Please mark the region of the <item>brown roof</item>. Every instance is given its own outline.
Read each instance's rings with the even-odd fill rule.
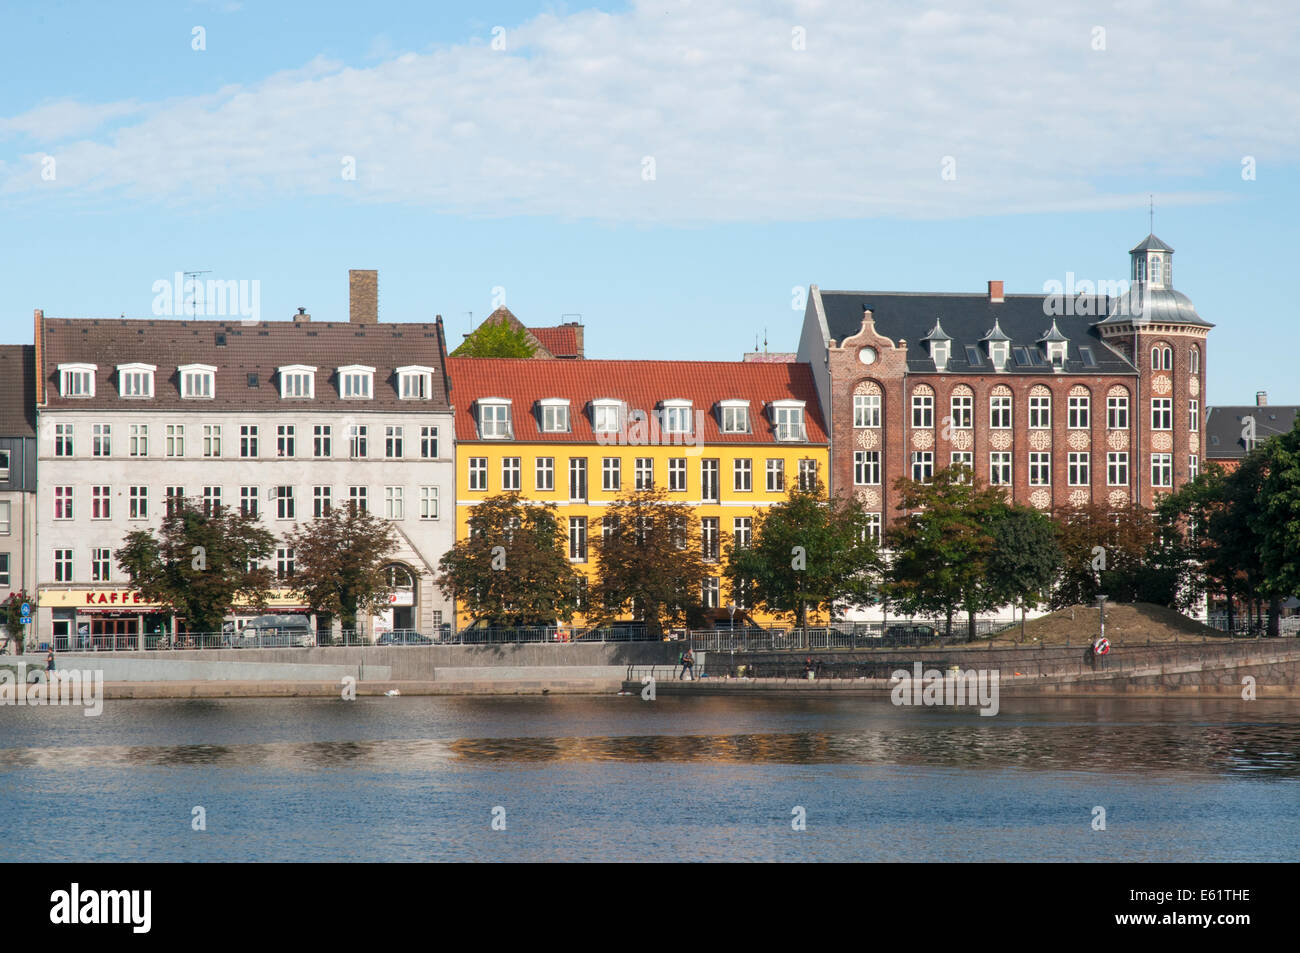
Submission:
[[[557,358],[576,358],[582,356],[577,339],[577,327],[572,325],[562,325],[551,327],[532,327],[526,328],[547,352]]]
[[[299,401],[312,407],[355,408],[358,402],[340,397],[337,368],[349,365],[375,366],[373,399],[365,403],[366,409],[448,411],[444,364],[445,347],[441,323],[418,323],[266,322],[244,325],[237,321],[146,319],[66,319],[46,317],[43,321],[43,372],[46,408],[68,408],[80,406],[193,410],[196,403],[247,409],[283,410],[296,402],[280,398],[276,371],[279,366],[299,364],[317,367],[314,401]],[[65,398],[59,395],[58,367],[59,363],[91,363],[97,365],[95,398]],[[177,367],[191,363],[216,366],[214,400],[197,402],[180,397]],[[154,398],[148,401],[119,396],[117,364],[143,363],[156,365]],[[434,371],[432,399],[424,403],[399,399],[395,367],[425,365]],[[257,386],[250,386],[249,375],[256,375]]]
[[[33,345],[0,345],[0,436],[11,437],[32,437],[36,436],[35,415],[36,404],[35,391],[35,349]]]
[[[595,443],[589,402],[605,397],[625,401],[628,410],[655,411],[666,399],[691,399],[694,411],[705,411],[703,441],[707,443],[776,443],[766,404],[777,400],[792,399],[805,401],[805,426],[809,443],[827,444],[810,365],[798,363],[769,364],[734,362],[623,360],[543,361],[530,359],[452,358],[448,360],[456,409],[456,431],[458,441],[478,440],[474,402],[481,398],[510,398],[515,441],[570,443]],[[734,399],[748,400],[753,434],[721,434],[717,406],[720,401]],[[548,398],[566,398],[570,405],[570,433],[542,433],[536,402]]]

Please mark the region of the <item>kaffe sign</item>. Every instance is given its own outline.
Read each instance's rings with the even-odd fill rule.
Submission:
[[[143,609],[158,608],[161,604],[144,599],[138,591],[125,589],[55,590],[45,589],[38,593],[38,605],[45,607],[62,608],[136,608]],[[268,602],[273,605],[284,605],[301,607],[305,605],[293,591],[288,589],[275,589],[268,592]],[[247,600],[241,597],[235,601],[236,606],[247,604]]]

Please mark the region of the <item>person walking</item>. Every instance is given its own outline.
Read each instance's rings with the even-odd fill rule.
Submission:
[[[682,657],[683,661],[683,673],[688,680],[693,680],[693,672],[694,658],[692,649],[688,646]]]
[[[55,660],[53,646],[47,651],[46,664],[46,680],[47,686],[52,685],[55,675]]]

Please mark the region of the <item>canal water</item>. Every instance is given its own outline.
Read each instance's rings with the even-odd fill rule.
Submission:
[[[1300,702],[1271,700],[1007,699],[993,718],[971,709],[897,708],[886,698],[662,698],[558,697],[296,699],[109,701],[98,718],[67,708],[0,708],[0,860],[127,861],[717,860],[722,861],[1292,861],[1300,857]]]

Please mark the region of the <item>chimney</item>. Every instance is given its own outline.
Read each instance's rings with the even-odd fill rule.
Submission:
[[[1267,391],[1260,391],[1256,393],[1256,407],[1263,407],[1267,406]]]
[[[297,314],[292,316],[293,322],[297,324],[307,323],[311,321],[311,315],[305,311],[305,308],[299,306]]]
[[[42,309],[34,309],[34,344],[36,399],[37,406],[43,406],[45,402],[44,344],[44,315]]]
[[[360,324],[377,323],[377,296],[378,274],[377,270],[349,270],[349,323]]]
[[[1004,282],[1001,280],[988,280],[988,298],[990,303],[1004,303]]]
[[[581,359],[585,358],[584,326],[580,323],[574,321],[575,329],[575,344],[576,358]]]

